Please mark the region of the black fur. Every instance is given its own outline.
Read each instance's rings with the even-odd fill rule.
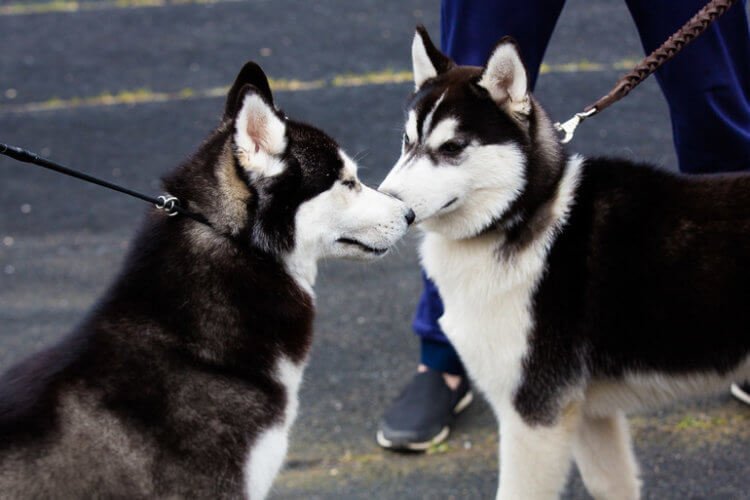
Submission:
[[[456,66],[455,64],[450,58],[446,56],[438,49],[435,46],[431,40],[428,33],[423,25],[418,25],[415,30],[422,39],[426,52],[436,70],[439,74],[447,71]]]
[[[234,119],[242,107],[242,99],[248,90],[248,86],[254,87],[269,104],[273,105],[273,98],[269,83],[262,69],[255,63],[251,61],[245,64],[229,91],[226,102],[225,109],[225,119]]]
[[[272,376],[279,357],[300,363],[311,348],[313,299],[287,274],[281,255],[294,244],[294,212],[302,202],[331,187],[343,166],[335,142],[315,128],[288,120],[284,172],[272,178],[251,179],[237,164],[232,138],[237,107],[246,92],[259,92],[272,103],[267,80],[256,64],[244,67],[228,96],[224,120],[194,156],[165,178],[165,189],[210,222],[214,230],[185,218],[149,212],[118,279],[92,313],[71,336],[6,372],[0,383],[0,496],[80,498],[92,496],[217,498],[242,496],[242,464],[257,433],[279,421],[287,402],[285,388]],[[223,203],[242,194],[248,198],[241,218],[226,213]],[[219,170],[239,178],[229,192],[219,181]],[[68,446],[72,427],[79,433],[74,446]],[[68,412],[77,411],[72,422]],[[126,441],[114,442],[113,435]]]
[[[728,374],[750,355],[750,270],[745,261],[750,252],[750,175],[680,176],[623,160],[593,159],[584,162],[581,181],[567,225],[557,238],[548,257],[548,269],[534,297],[535,326],[523,384],[515,395],[515,405],[529,421],[544,422],[556,418],[558,401],[568,387],[590,380],[619,378],[628,373],[683,375],[694,373]]]

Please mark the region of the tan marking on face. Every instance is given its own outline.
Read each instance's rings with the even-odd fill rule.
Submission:
[[[225,147],[217,165],[217,175],[220,194],[218,198],[219,205],[217,208],[221,218],[221,224],[227,227],[232,234],[237,234],[241,228],[247,224],[247,204],[251,193],[244,180],[240,178],[235,169],[229,142]]]
[[[361,191],[362,187],[357,175],[357,165],[344,151],[340,150],[338,151],[343,162],[343,168],[340,174],[340,180],[343,186],[357,192]],[[354,183],[353,188],[347,185],[347,183]]]

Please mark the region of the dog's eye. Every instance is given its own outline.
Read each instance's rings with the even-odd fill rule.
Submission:
[[[405,132],[403,135],[403,143],[404,145],[408,145],[409,144],[409,140],[407,135]]]
[[[355,189],[356,185],[356,182],[353,180],[345,180],[341,182],[344,186],[350,189]]]
[[[450,155],[454,155],[464,150],[468,144],[468,143],[464,141],[454,140],[444,142],[439,148],[439,152]]]

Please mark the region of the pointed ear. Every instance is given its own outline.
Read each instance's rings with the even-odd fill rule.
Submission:
[[[491,55],[484,72],[478,84],[485,88],[496,103],[509,109],[513,112],[524,115],[529,115],[531,108],[528,89],[528,80],[525,67],[523,63],[515,41],[510,37],[504,37],[497,45]]]
[[[415,86],[418,89],[425,81],[451,69],[455,64],[435,47],[430,38],[425,28],[421,25],[416,27],[416,31],[412,45],[412,57]]]
[[[268,80],[265,74],[259,65],[251,61],[245,64],[236,78],[228,94],[225,109],[225,118],[235,118],[241,107],[242,101],[242,91],[245,86],[250,85],[256,88],[263,98],[273,106],[273,98]]]
[[[237,148],[237,155],[243,167],[257,174],[266,175],[274,175],[279,164],[273,157],[284,152],[286,145],[286,121],[280,116],[271,103],[267,101],[262,90],[246,84],[238,93],[241,105],[234,122],[234,142]]]

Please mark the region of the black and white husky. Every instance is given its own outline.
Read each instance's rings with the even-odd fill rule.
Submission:
[[[150,213],[118,280],[80,328],[71,337],[15,366],[0,381],[0,498],[249,498],[255,500],[265,497],[285,457],[289,430],[297,411],[297,395],[311,342],[316,261],[327,256],[369,259],[383,254],[405,233],[414,216],[403,203],[363,185],[357,178],[357,167],[330,137],[313,127],[287,119],[274,105],[267,79],[258,65],[247,63],[228,94],[223,120],[194,156],[165,178],[164,187],[188,209],[205,217],[210,227],[187,218]]]
[[[493,407],[501,426],[499,499],[553,499],[561,493],[573,457],[591,494],[597,498],[636,499],[641,494],[638,469],[623,412],[726,386],[728,379],[750,375],[750,175],[692,177],[675,175],[647,166],[613,159],[585,159],[565,153],[547,116],[528,91],[526,72],[512,39],[501,40],[484,68],[458,66],[436,49],[423,29],[418,29],[412,48],[416,90],[408,104],[402,155],[379,189],[401,198],[412,208],[425,235],[421,248],[422,263],[440,290],[446,308],[440,324]]]

